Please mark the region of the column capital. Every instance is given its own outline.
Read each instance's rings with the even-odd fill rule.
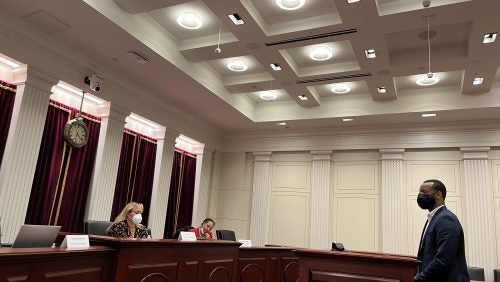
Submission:
[[[330,150],[318,150],[316,151],[311,151],[312,159],[313,161],[326,160],[330,161],[331,159],[332,151]]]
[[[460,150],[462,153],[462,159],[467,160],[484,160],[488,159],[488,152],[490,151],[490,147],[489,147],[483,146],[485,147],[461,147]]]
[[[272,156],[272,152],[253,152],[254,160],[256,162],[268,162],[270,161]]]
[[[47,74],[36,69],[32,67],[28,67],[25,72],[20,72],[16,74],[16,79],[15,85],[21,85],[23,84],[27,86],[32,87],[46,93],[50,94],[52,87],[58,83],[58,80]]]
[[[394,148],[392,149],[379,149],[379,151],[381,154],[381,159],[384,160],[403,160],[403,154],[405,150],[405,149]]]

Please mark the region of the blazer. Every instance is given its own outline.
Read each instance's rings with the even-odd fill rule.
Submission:
[[[464,235],[462,227],[457,217],[444,206],[438,210],[432,219],[420,243],[417,257],[421,262],[419,271],[414,281],[456,282],[470,281],[467,270],[467,265],[465,255],[465,250]]]

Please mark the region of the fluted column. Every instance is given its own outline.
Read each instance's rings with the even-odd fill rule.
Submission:
[[[101,125],[99,135],[99,140],[96,154],[96,158],[92,180],[88,198],[85,218],[91,220],[110,220],[112,206],[120,157],[123,134],[124,130],[125,118],[131,113],[117,108],[112,104],[109,115],[101,118]]]
[[[496,267],[495,226],[493,199],[493,189],[491,184],[490,169],[488,158],[489,147],[468,147],[460,149],[463,153],[464,173],[464,185],[463,190],[464,196],[466,220],[462,222],[466,236],[467,264],[471,266],[483,267],[485,269],[486,281],[493,281],[492,272]]]
[[[329,248],[330,243],[329,236],[330,232],[329,219],[330,214],[329,209],[329,202],[331,159],[332,151],[311,151],[312,158],[311,181],[311,199],[310,222],[310,240],[309,247],[313,248],[324,249]]]
[[[198,226],[204,218],[209,217],[210,190],[211,176],[213,158],[212,154],[214,150],[209,148],[205,145],[202,147],[198,147],[195,153],[197,157],[196,164],[195,192],[194,197],[193,211],[192,226]]]
[[[406,193],[403,178],[403,157],[404,149],[380,149],[382,165],[381,178],[381,184],[382,230],[382,252],[405,254],[408,252],[406,240],[407,236],[407,222]]]
[[[252,204],[250,228],[250,239],[253,245],[263,245],[267,243],[268,234],[269,226],[268,228],[269,214],[269,204],[271,192],[271,160],[272,152],[254,152],[254,168],[253,183]]]
[[[2,242],[12,242],[24,221],[31,191],[32,184],[47,113],[51,91],[51,87],[58,82],[30,68],[21,82],[17,83],[17,89],[12,118],[0,172],[0,213],[3,237]]]
[[[180,133],[167,129],[164,136],[164,139],[158,139],[158,145],[153,183],[151,202],[149,213],[149,218],[148,227],[151,228],[153,238],[163,238],[164,232],[168,201],[172,168],[175,148],[175,141],[179,134]]]

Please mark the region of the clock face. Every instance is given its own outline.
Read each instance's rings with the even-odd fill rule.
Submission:
[[[64,137],[67,143],[74,147],[80,147],[84,146],[87,142],[88,138],[88,130],[83,120],[81,120],[77,118],[77,119],[70,120],[65,126],[64,131]]]
[[[79,123],[75,123],[70,129],[70,137],[76,145],[77,144],[84,144],[87,138],[87,133],[86,129],[84,125]]]

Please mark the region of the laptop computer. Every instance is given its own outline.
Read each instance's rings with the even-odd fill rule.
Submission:
[[[55,241],[56,238],[62,226],[38,225],[33,225],[23,224],[12,246],[14,248],[22,248],[45,247],[51,247]]]

